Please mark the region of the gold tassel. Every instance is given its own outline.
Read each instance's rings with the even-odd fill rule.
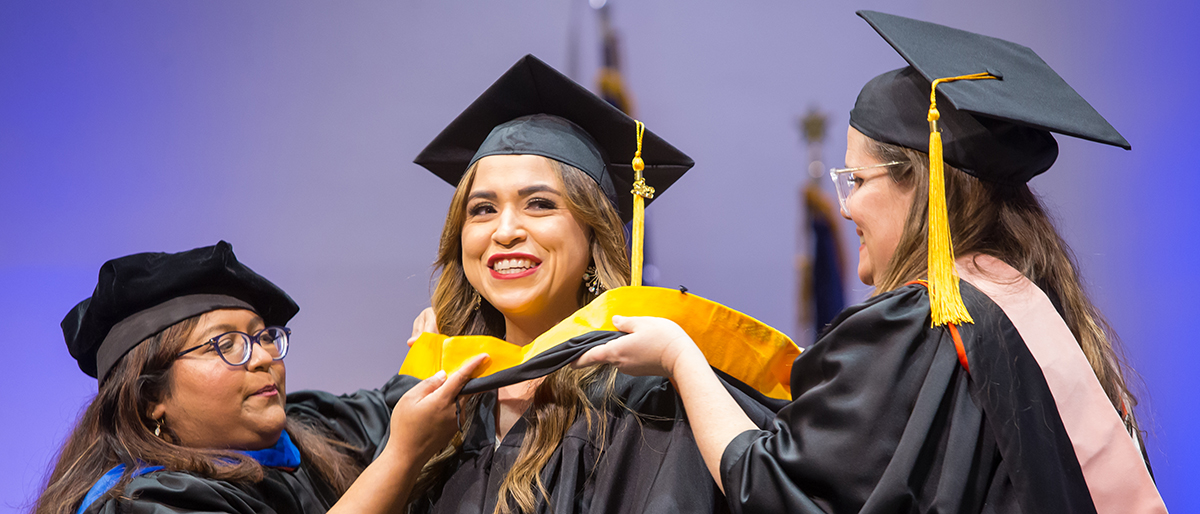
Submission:
[[[644,131],[644,123],[635,120],[637,143],[635,155],[632,161],[632,167],[635,173],[635,178],[631,192],[634,196],[632,227],[632,241],[631,286],[642,286],[643,263],[644,215],[645,199],[653,199],[654,189],[647,185],[643,176],[644,162],[641,156],[642,143]]]
[[[948,223],[948,210],[945,189],[942,139],[936,123],[940,116],[936,106],[936,88],[941,83],[962,80],[995,79],[989,72],[939,79],[932,82],[930,106],[927,118],[930,124],[929,153],[928,234],[928,287],[930,296],[932,323],[933,327],[951,324],[974,323],[962,300],[955,264],[953,245]]]

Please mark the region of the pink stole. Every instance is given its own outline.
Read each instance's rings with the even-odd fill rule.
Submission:
[[[958,258],[957,267],[961,278],[976,287],[998,305],[1013,324],[1040,367],[1054,399],[1098,513],[1166,513],[1166,508],[1147,469],[1136,441],[1130,436],[1071,332],[1043,291],[1012,267],[994,257],[982,256]]]

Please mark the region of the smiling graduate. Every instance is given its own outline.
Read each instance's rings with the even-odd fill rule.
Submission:
[[[453,369],[466,355],[485,350],[492,358],[465,387],[462,432],[427,467],[412,508],[420,512],[724,512],[726,503],[705,470],[674,387],[662,377],[632,377],[608,367],[574,368],[567,365],[589,348],[622,336],[613,315],[649,314],[676,318],[712,343],[730,377],[731,391],[764,423],[771,417],[769,393],[786,397],[786,368],[799,351],[786,336],[740,313],[679,290],[637,287],[640,211],[691,168],[692,160],[636,121],[534,57],[524,56],[440,133],[415,161],[455,186],[436,262],[440,273],[433,300],[438,334],[423,334],[413,345],[400,372],[424,377],[434,369]],[[633,265],[627,249],[624,223],[634,222]]]

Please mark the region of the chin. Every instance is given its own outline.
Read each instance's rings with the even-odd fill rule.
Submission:
[[[283,431],[286,426],[287,419],[286,414],[282,407],[273,407],[266,412],[259,421],[258,425],[254,431],[264,437],[269,438],[274,442],[274,438],[277,438],[279,433]]]
[[[864,284],[868,286],[874,286],[874,279],[872,270],[860,264],[858,268],[857,273],[859,280]]]
[[[504,294],[497,295],[493,295],[493,298],[484,297],[493,307],[506,316],[516,314],[529,313],[537,310],[542,307],[539,300],[543,295],[531,290],[524,290],[520,291],[511,291]]]

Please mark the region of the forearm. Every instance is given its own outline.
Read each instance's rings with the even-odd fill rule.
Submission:
[[[724,492],[724,486],[721,482],[721,460],[726,447],[738,435],[748,430],[758,429],[732,397],[714,373],[701,352],[693,346],[690,350],[679,357],[672,373],[672,380],[684,404],[695,439],[707,466],[717,484]]]
[[[328,512],[334,514],[364,513],[368,514],[397,513],[403,512],[412,488],[415,483],[424,464],[425,459],[416,459],[390,447],[386,447],[379,457],[364,470],[342,497]]]

